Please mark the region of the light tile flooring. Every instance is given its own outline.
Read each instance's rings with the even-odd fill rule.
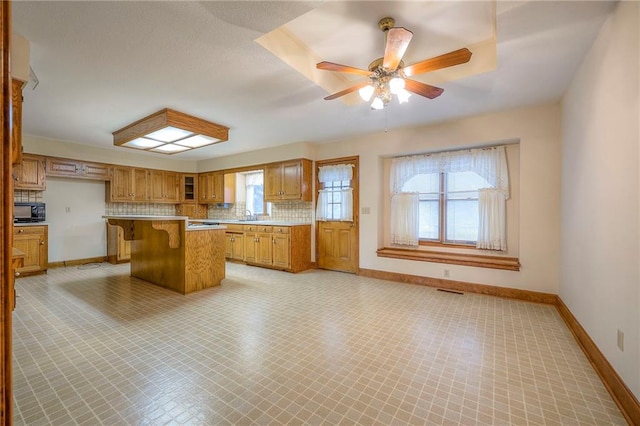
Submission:
[[[554,307],[471,294],[457,295],[428,288],[318,270],[292,274],[229,263],[223,286],[184,296],[129,277],[129,264],[50,269],[49,274],[17,280],[18,305],[14,315],[14,378],[15,424],[67,424],[106,425],[217,424],[501,424],[626,424],[617,408]]]

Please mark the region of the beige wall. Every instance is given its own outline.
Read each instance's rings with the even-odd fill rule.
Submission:
[[[300,142],[292,144],[277,146],[272,148],[252,151],[240,154],[203,160],[199,161],[197,167],[198,172],[229,169],[262,164],[292,159],[303,158],[313,159],[314,153],[313,144]]]
[[[360,216],[360,268],[442,278],[444,268],[450,269],[450,279],[476,283],[553,293],[558,291],[559,271],[559,207],[560,169],[560,105],[548,105],[477,116],[431,126],[374,134],[316,145],[316,160],[355,155],[360,155],[360,206],[370,208],[371,214]],[[520,140],[519,164],[520,168],[519,191],[520,195],[519,206],[518,247],[513,249],[519,256],[523,268],[519,272],[383,258],[376,257],[376,249],[383,245],[386,223],[383,194],[388,192],[388,183],[384,176],[384,157],[475,146]]]
[[[637,2],[620,2],[614,14],[608,19],[573,80],[563,100],[562,223],[562,263],[559,295],[636,396],[640,398],[640,244],[639,202],[640,198],[639,167],[640,162],[639,53],[639,6]],[[617,330],[624,331],[624,352],[617,348]]]

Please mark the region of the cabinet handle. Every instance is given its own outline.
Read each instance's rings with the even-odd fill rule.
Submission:
[[[18,233],[23,233],[24,231],[24,229],[20,229],[19,228]]]
[[[45,241],[41,241],[40,244],[41,245],[45,245]]]
[[[15,277],[19,277],[20,276],[20,272],[17,272],[17,270],[14,274]]]

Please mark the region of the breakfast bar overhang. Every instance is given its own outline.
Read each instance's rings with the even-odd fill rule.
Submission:
[[[165,288],[185,294],[220,285],[225,276],[225,227],[217,225],[201,226],[193,229],[188,227],[188,216],[154,216],[132,215],[120,216],[108,215],[103,217],[111,224],[123,228],[125,240],[131,241],[131,276],[141,279]]]

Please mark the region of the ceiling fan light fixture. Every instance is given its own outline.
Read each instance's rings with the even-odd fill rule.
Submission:
[[[379,110],[383,109],[385,105],[382,99],[378,96],[376,96],[372,102],[371,105],[371,109],[378,110]]]
[[[359,89],[359,94],[362,99],[366,102],[368,102],[371,98],[373,94],[375,89],[372,85],[368,85]]]
[[[227,141],[229,128],[215,123],[169,109],[163,109],[112,133],[114,146],[119,146],[152,152],[158,152],[166,154],[172,154]]]
[[[398,94],[400,90],[404,90],[405,84],[405,80],[402,78],[397,76],[392,78],[389,82],[389,88],[391,93],[396,95]]]
[[[411,94],[410,92],[403,88],[401,88],[396,94],[399,104],[402,104],[408,102],[409,98],[410,98]]]

